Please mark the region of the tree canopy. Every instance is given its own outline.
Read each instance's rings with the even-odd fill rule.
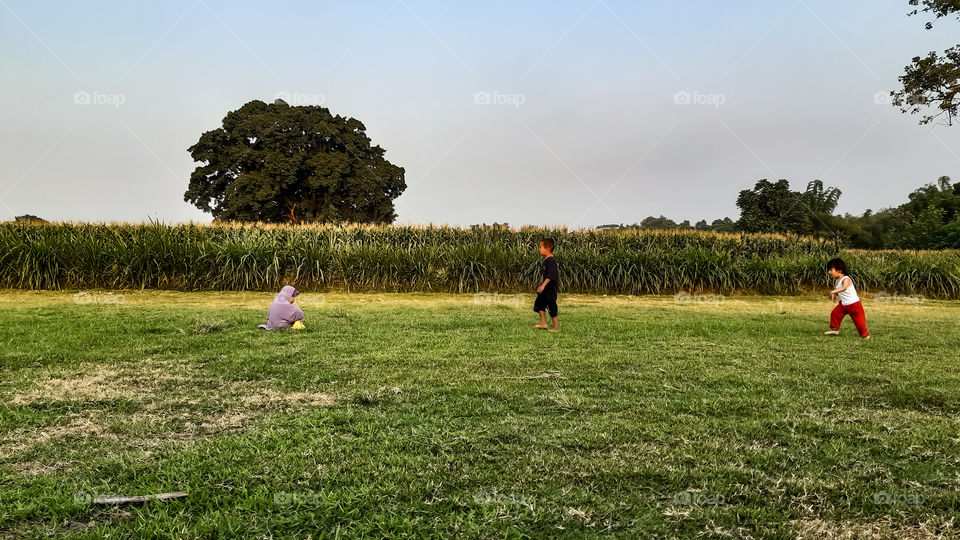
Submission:
[[[227,113],[220,128],[203,133],[198,142],[188,149],[193,159],[202,164],[193,171],[184,199],[221,220],[276,222],[331,222],[392,223],[396,217],[393,201],[406,189],[403,168],[392,164],[384,158],[385,149],[372,145],[363,125],[358,119],[332,115],[328,109],[320,106],[291,106],[280,99],[271,104],[256,100]]]
[[[741,216],[737,224],[740,230],[748,232],[770,232],[804,234],[828,233],[830,228],[824,221],[835,209],[841,194],[837,188],[824,188],[822,181],[816,180],[809,182],[804,193],[792,191],[787,180],[781,179],[776,182],[763,179],[758,181],[752,190],[744,190],[739,193],[736,203],[741,212]]]
[[[928,124],[941,117],[947,125],[951,125],[958,112],[958,92],[960,92],[960,45],[949,48],[941,55],[933,50],[926,55],[913,57],[911,64],[905,67],[905,73],[899,77],[903,89],[891,93],[893,105],[900,107],[902,112],[911,114],[924,113],[920,120],[920,124]],[[916,8],[908,14],[915,15],[921,12],[932,14],[935,20],[960,13],[960,0],[909,0],[909,4]],[[931,20],[924,24],[928,30],[934,26]]]

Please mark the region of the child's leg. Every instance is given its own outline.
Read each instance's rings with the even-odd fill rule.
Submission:
[[[831,313],[830,320],[830,329],[835,331],[840,329],[841,322],[846,312],[842,304],[838,303],[834,308]]]
[[[858,331],[860,336],[864,338],[869,336],[869,332],[866,326],[865,312],[862,305],[862,301],[848,306],[850,315]]]
[[[559,331],[558,308],[556,299],[555,297],[550,300],[548,307],[553,325],[553,331]]]
[[[534,326],[536,328],[543,329],[547,329],[547,323],[545,313],[546,308],[542,294],[538,294],[535,300],[533,310],[534,312],[538,313],[540,319],[540,323]]]

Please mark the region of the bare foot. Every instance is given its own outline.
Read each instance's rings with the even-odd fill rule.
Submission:
[[[534,328],[537,329],[541,330],[545,330],[549,327],[546,325],[536,324],[538,325],[534,325]]]
[[[549,331],[553,333],[555,333],[559,332],[559,329],[557,328],[550,328]]]
[[[832,329],[825,332],[824,331],[824,335],[839,335],[839,330],[832,330]]]
[[[866,340],[871,338],[871,336],[869,335],[865,336],[863,336],[862,339]]]

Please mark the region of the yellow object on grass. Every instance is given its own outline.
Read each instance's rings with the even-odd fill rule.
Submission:
[[[295,321],[292,327],[293,330],[305,329],[305,326],[302,321]]]

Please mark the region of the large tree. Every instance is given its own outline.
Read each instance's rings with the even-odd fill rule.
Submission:
[[[927,124],[939,118],[947,125],[951,125],[958,112],[960,85],[960,44],[944,51],[942,56],[933,50],[923,57],[914,57],[911,64],[905,67],[905,73],[898,78],[903,86],[902,90],[892,92],[892,103],[906,113],[915,114],[923,112],[920,123]],[[960,14],[960,0],[909,0],[909,4],[916,8],[908,15],[917,15],[920,11],[934,15],[934,19]],[[934,23],[929,20],[924,26],[930,30]]]
[[[735,203],[742,213],[737,223],[738,229],[748,232],[768,232],[791,233],[805,235],[817,233],[826,234],[833,234],[825,218],[829,217],[835,208],[841,193],[837,188],[825,188],[820,180],[811,181],[804,192],[791,191],[788,180],[781,179],[776,182],[763,179],[756,183],[752,190],[741,190]]]
[[[381,147],[372,145],[360,120],[332,115],[328,109],[320,106],[291,106],[280,99],[271,104],[256,100],[226,114],[220,128],[203,133],[198,142],[188,149],[194,160],[201,163],[192,174],[184,199],[219,220],[282,222],[316,221],[323,222],[391,223],[396,217],[393,202],[405,189],[404,169],[388,162]]]

